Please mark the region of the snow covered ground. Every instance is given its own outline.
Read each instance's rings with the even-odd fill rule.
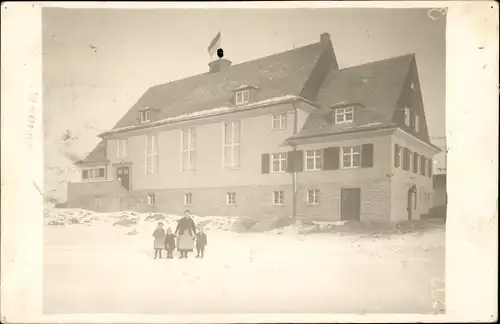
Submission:
[[[437,300],[444,301],[444,294],[440,291],[433,291],[444,275],[444,230],[442,226],[422,232],[376,237],[356,234],[334,233],[299,235],[293,225],[282,230],[257,233],[238,233],[207,226],[208,243],[205,259],[195,259],[193,254],[189,259],[153,260],[152,233],[157,223],[145,221],[144,215],[134,215],[139,222],[131,226],[112,226],[119,215],[106,216],[89,213],[86,217],[96,220],[61,226],[45,226],[44,263],[44,312],[49,313],[141,313],[158,314],[213,313],[434,313],[440,310],[433,307]],[[45,217],[56,218],[53,213]]]

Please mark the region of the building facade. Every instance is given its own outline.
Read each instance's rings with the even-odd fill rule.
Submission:
[[[209,63],[209,72],[150,88],[112,129],[100,135],[101,141],[85,160],[78,163],[82,171],[82,182],[68,184],[68,206],[101,211],[128,209],[174,213],[178,214],[187,208],[197,215],[244,216],[258,218],[274,216],[338,220],[397,221],[418,219],[429,210],[432,191],[432,157],[440,150],[430,143],[414,55],[407,55],[339,70],[329,34],[324,33],[318,43],[236,65],[225,58]]]

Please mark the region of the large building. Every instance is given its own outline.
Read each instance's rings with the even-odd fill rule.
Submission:
[[[260,217],[277,216],[334,220],[348,220],[399,221],[418,218],[429,210],[432,193],[432,158],[440,150],[430,142],[414,54],[406,55],[343,69],[339,68],[329,34],[323,33],[317,43],[236,65],[223,58],[209,63],[209,72],[151,87],[110,130],[100,134],[102,140],[86,159],[77,163],[83,173],[81,182],[68,184],[68,205],[100,211],[123,209],[179,213],[188,208],[196,215],[218,215]]]

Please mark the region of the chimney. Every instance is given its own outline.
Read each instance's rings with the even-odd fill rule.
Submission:
[[[320,35],[320,39],[321,43],[326,44],[327,44],[331,43],[331,39],[330,34],[325,32]]]
[[[211,62],[209,64],[209,71],[210,73],[214,73],[219,72],[227,68],[231,65],[232,62],[230,60],[222,58]]]

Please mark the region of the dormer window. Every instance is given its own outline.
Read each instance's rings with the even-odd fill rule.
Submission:
[[[240,105],[245,104],[249,102],[250,94],[250,90],[248,89],[240,91],[238,91],[236,93],[236,101],[235,99],[236,105]]]
[[[141,121],[142,123],[149,122],[150,122],[150,111],[148,110],[144,111],[142,111],[141,114]]]
[[[410,126],[411,112],[409,107],[407,106],[406,105],[404,109],[405,117],[405,124],[406,126]]]
[[[335,123],[338,124],[349,123],[353,122],[354,112],[354,108],[352,107],[349,107],[345,108],[339,108],[335,109]]]

